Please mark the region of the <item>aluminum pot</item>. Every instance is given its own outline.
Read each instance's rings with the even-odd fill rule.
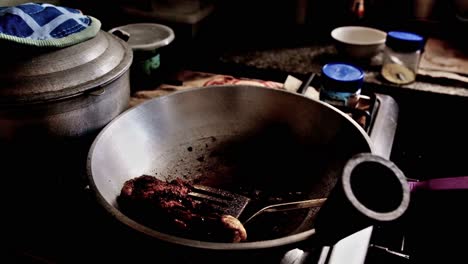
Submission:
[[[94,38],[66,48],[50,50],[37,48],[21,47],[10,47],[9,52],[0,64],[0,141],[5,142],[41,135],[56,138],[79,137],[94,132],[103,127],[116,116],[126,109],[129,99],[129,75],[128,70],[132,62],[133,53],[125,42],[101,30]]]
[[[129,70],[133,57],[132,51],[125,42],[113,35],[101,30],[95,37],[75,45],[59,49],[50,49],[0,42],[5,53],[0,64],[0,145],[2,153],[7,157],[5,170],[13,171],[20,178],[28,175],[28,180],[24,180],[18,184],[24,184],[29,181],[30,186],[49,185],[29,176],[39,172],[48,176],[39,178],[57,181],[51,174],[62,175],[82,181],[87,152],[94,138],[103,127],[127,108],[130,95]],[[81,174],[80,178],[69,174]],[[70,186],[77,185],[75,180]]]
[[[349,117],[336,109],[322,102],[310,99],[301,95],[280,90],[251,86],[213,86],[183,91],[148,101],[129,110],[115,119],[102,130],[93,143],[88,155],[88,178],[99,203],[113,218],[144,238],[181,248],[192,250],[208,250],[210,258],[216,253],[225,254],[229,252],[256,252],[281,247],[292,247],[314,236],[313,221],[318,209],[311,209],[299,217],[282,222],[289,226],[272,236],[261,236],[269,233],[265,230],[250,234],[252,240],[244,243],[221,243],[200,241],[171,235],[162,230],[151,229],[131,219],[121,212],[116,200],[125,181],[143,174],[149,174],[165,180],[183,177],[207,185],[258,197],[257,205],[262,206],[272,197],[280,198],[284,201],[301,198],[318,198],[327,197],[337,180],[346,161],[356,153],[372,152],[373,148],[370,139],[361,127]],[[159,247],[150,245],[152,255]]]

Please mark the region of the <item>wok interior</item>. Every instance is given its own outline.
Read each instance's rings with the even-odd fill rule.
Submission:
[[[156,175],[159,179],[168,180],[180,177],[202,184],[221,188],[248,196],[252,201],[241,216],[241,220],[260,208],[270,204],[312,198],[326,198],[335,183],[343,165],[353,154],[370,151],[369,141],[355,124],[334,110],[319,102],[294,94],[266,88],[242,86],[222,86],[192,90],[149,101],[123,114],[106,127],[96,139],[89,155],[88,168],[93,187],[103,198],[104,203],[111,205],[107,210],[118,210],[116,199],[125,181],[143,174]],[[318,208],[284,213],[276,213],[259,218],[246,228],[249,235],[249,241],[267,240],[287,236],[313,228],[313,220]],[[158,230],[150,235],[157,236],[165,230]]]

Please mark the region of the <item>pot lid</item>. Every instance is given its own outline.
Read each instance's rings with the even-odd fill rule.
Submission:
[[[171,43],[174,39],[175,35],[172,29],[164,25],[153,23],[134,23],[114,28],[109,31],[111,33],[117,31],[122,31],[129,34],[129,38],[128,43],[132,48],[134,50],[153,50],[167,45]]]
[[[71,97],[79,95],[93,88],[101,87],[119,77],[130,67],[133,56],[131,48],[123,41],[115,36],[104,31],[100,30],[95,37],[75,45],[60,49],[29,47],[13,45],[1,49],[9,51],[0,63],[0,104],[14,104],[34,103]],[[4,47],[9,44],[1,43]]]

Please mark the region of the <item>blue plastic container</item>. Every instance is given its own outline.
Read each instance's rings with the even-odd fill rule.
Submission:
[[[359,97],[364,80],[364,72],[359,68],[353,65],[345,63],[330,63],[322,66],[322,83],[320,89],[320,100],[336,106],[340,106],[355,107]]]

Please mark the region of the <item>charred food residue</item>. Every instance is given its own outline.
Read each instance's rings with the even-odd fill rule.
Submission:
[[[145,225],[166,233],[170,233],[177,236],[206,241],[223,242],[241,242],[247,240],[247,235],[245,229],[238,219],[232,216],[219,214],[209,204],[193,199],[189,194],[192,189],[192,185],[188,182],[181,179],[177,179],[170,182],[162,181],[153,176],[143,175],[127,181],[126,181],[117,200],[122,211],[128,216]]]

